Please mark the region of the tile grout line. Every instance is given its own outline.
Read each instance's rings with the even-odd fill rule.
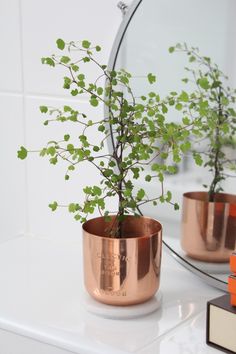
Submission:
[[[89,102],[88,98],[90,97],[88,96],[82,96],[74,98],[70,96],[64,95],[59,95],[47,93],[48,94],[40,93],[28,92],[24,95],[28,98],[34,98],[53,99],[62,101],[70,101],[76,103],[78,102],[87,103]]]
[[[0,96],[8,96],[19,97],[24,96],[26,100],[27,99],[43,99],[48,100],[50,99],[64,101],[68,101],[73,102],[77,104],[78,102],[83,103],[88,103],[88,96],[81,97],[75,98],[69,97],[62,95],[49,94],[39,93],[29,92],[27,93],[22,87],[22,91],[18,91],[2,90],[0,88]]]
[[[22,98],[22,112],[23,134],[23,140],[25,146],[27,141],[26,126],[26,100],[25,85],[24,56],[23,37],[23,28],[22,7],[22,1],[18,0],[19,12],[19,18],[20,46],[21,68],[21,80],[22,92],[21,90]],[[25,162],[25,170],[24,168],[25,176],[25,201],[24,205],[25,209],[25,214],[24,218],[25,220],[25,228],[24,232],[28,233],[29,231],[29,198],[28,177],[28,169],[27,162]]]
[[[0,89],[0,96],[5,96],[10,97],[8,96],[17,97],[22,97],[23,93],[22,95],[22,91],[15,91],[5,90],[1,91]]]

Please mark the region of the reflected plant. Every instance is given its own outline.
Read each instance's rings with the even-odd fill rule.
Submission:
[[[192,136],[195,136],[194,140],[201,144],[204,140],[208,142],[207,149],[201,152],[193,151],[193,156],[197,165],[203,165],[208,168],[212,175],[212,177],[210,185],[203,185],[208,189],[209,201],[214,201],[215,194],[222,191],[221,182],[229,176],[225,171],[225,166],[231,166],[235,171],[236,163],[236,159],[228,159],[224,150],[226,139],[232,146],[235,139],[236,125],[236,112],[235,108],[236,96],[236,90],[229,87],[227,80],[227,76],[220,70],[217,64],[213,63],[211,58],[200,54],[198,48],[190,47],[185,43],[168,48],[170,53],[176,52],[186,54],[188,58],[189,66],[184,68],[188,75],[181,80],[187,85],[187,89],[181,94],[185,97],[184,101],[175,103],[179,105],[179,109],[183,115],[183,123],[187,126],[192,123]]]
[[[46,106],[40,106],[40,111],[48,116],[44,124],[73,122],[78,128],[78,137],[79,143],[75,144],[67,131],[60,141],[52,139],[38,152],[41,157],[48,157],[51,164],[55,165],[61,160],[68,164],[64,180],[69,180],[71,174],[82,162],[89,162],[101,176],[100,185],[87,186],[83,189],[84,203],[73,202],[66,206],[75,219],[81,222],[85,222],[90,214],[94,213],[95,209],[108,220],[111,213],[107,207],[107,200],[112,197],[117,197],[116,221],[109,233],[110,237],[122,237],[122,222],[126,215],[143,215],[140,208],[147,203],[151,203],[155,206],[158,202],[162,203],[166,202],[178,209],[178,204],[172,202],[171,191],[164,191],[164,172],[175,173],[176,168],[166,163],[168,157],[172,157],[174,163],[180,163],[182,152],[187,150],[189,146],[184,129],[176,124],[166,122],[165,117],[169,107],[173,103],[171,99],[162,100],[157,93],[151,92],[138,98],[134,94],[130,82],[132,75],[125,70],[108,70],[106,65],[101,65],[95,55],[101,50],[100,46],[94,46],[88,41],[66,43],[61,39],[57,39],[57,48],[62,51],[63,55],[54,55],[42,58],[42,63],[54,67],[59,66],[65,68],[66,74],[63,80],[63,87],[74,97],[85,95],[89,98],[89,102],[92,108],[102,104],[108,107],[108,115],[92,121],[79,109],[66,105],[60,108],[54,108]],[[144,184],[156,179],[160,184],[160,194],[157,187],[152,196],[148,196],[147,191],[142,188],[136,190],[134,180],[144,179]],[[100,72],[93,82],[89,82],[83,70],[83,65],[95,66]],[[25,159],[30,152],[36,152],[22,146],[17,153],[20,159]],[[89,136],[89,131],[95,129],[99,142],[95,143]],[[156,81],[156,77],[149,72],[147,79],[150,85]],[[55,201],[49,205],[53,212],[61,205]],[[106,142],[111,143],[112,149],[107,153]],[[103,78],[106,82],[105,86],[99,84]],[[157,163],[157,157],[161,157],[161,163]],[[145,167],[150,166],[149,172]]]

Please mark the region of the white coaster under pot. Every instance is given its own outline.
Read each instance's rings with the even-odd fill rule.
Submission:
[[[159,290],[158,293],[154,297],[147,301],[143,303],[135,305],[129,306],[118,306],[108,305],[101,303],[97,301],[88,295],[86,293],[84,297],[85,299],[85,304],[87,311],[98,316],[109,319],[131,319],[148,315],[154,312],[161,307],[162,299],[162,294]]]

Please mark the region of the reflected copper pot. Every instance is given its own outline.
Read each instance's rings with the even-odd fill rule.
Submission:
[[[147,301],[155,294],[159,287],[160,279],[161,256],[162,240],[162,225],[157,221],[147,217],[143,217],[127,216],[122,224],[122,238],[112,238],[107,235],[115,217],[112,215],[112,220],[108,222],[102,217],[91,219],[83,224],[83,246],[84,268],[84,280],[86,289],[91,296],[100,302],[112,305],[131,305],[141,303]]]
[[[183,195],[182,231],[181,246],[188,256],[195,259],[208,262],[228,262],[231,254],[235,249],[236,233],[236,196],[234,195],[222,193],[216,194],[214,202],[208,202],[208,192],[190,192]]]

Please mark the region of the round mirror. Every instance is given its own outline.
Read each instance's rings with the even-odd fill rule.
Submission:
[[[236,47],[234,43],[236,35],[235,13],[236,9],[236,0],[139,0],[133,2],[125,15],[114,43],[108,67],[118,69],[123,68],[132,73],[132,87],[137,97],[141,96],[150,91],[148,87],[146,77],[149,72],[157,75],[157,82],[153,85],[152,90],[159,93],[161,97],[172,91],[183,91],[183,80],[188,60],[185,53],[171,53],[170,48],[179,43],[185,44],[189,47],[199,48],[199,53],[215,62],[224,74],[228,76],[228,85],[236,88]],[[178,211],[173,210],[172,206],[164,204],[155,207],[150,207],[143,210],[144,214],[157,218],[162,222],[164,230],[163,242],[170,253],[183,265],[200,276],[210,284],[226,291],[227,285],[227,277],[230,272],[229,267],[229,262],[224,260],[218,261],[202,260],[192,258],[182,249],[180,241],[181,233],[181,220],[182,208]],[[206,168],[196,167],[192,159],[186,155],[178,168],[178,172],[174,175],[165,176],[166,189],[172,190],[173,200],[182,205],[182,197],[185,192],[204,191],[203,184],[208,183],[210,178],[209,173]],[[236,186],[233,179],[227,178],[223,185],[224,191],[232,194],[236,194]],[[177,114],[172,114],[168,119],[178,122],[182,117]],[[150,182],[150,195],[156,188],[154,183]]]

